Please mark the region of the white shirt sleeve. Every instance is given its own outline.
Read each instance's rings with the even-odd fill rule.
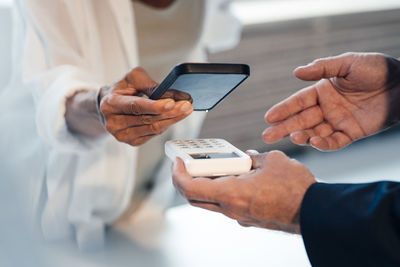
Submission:
[[[53,240],[74,238],[80,248],[92,248],[103,244],[105,226],[120,216],[129,203],[134,185],[137,149],[118,142],[111,135],[107,135],[103,138],[93,140],[72,134],[68,130],[65,119],[65,104],[67,97],[80,89],[95,90],[104,85],[102,57],[98,42],[98,29],[91,6],[92,2],[79,0],[16,0],[17,9],[24,22],[24,40],[18,40],[24,44],[22,68],[23,86],[24,93],[33,95],[35,105],[36,129],[42,141],[46,143],[45,181],[46,197],[41,218],[41,229],[46,239]]]
[[[90,33],[91,27],[90,20],[85,19],[85,5],[76,7],[76,1],[24,0],[24,5],[19,6],[25,19],[25,41],[23,69],[23,77],[24,83],[31,91],[34,97],[36,105],[36,122],[40,137],[53,148],[61,151],[70,152],[85,151],[96,145],[98,140],[86,138],[82,136],[71,134],[68,130],[65,119],[65,109],[66,99],[80,89],[95,90],[104,85],[95,60],[93,48],[91,44],[91,36],[96,32]],[[82,15],[73,14],[72,10],[81,11]],[[75,5],[73,10],[71,5]]]

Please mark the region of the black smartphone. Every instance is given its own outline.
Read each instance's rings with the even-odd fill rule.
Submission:
[[[153,92],[149,98],[154,100],[158,99],[169,89],[175,89],[191,95],[193,102],[194,110],[199,111],[207,111],[212,109],[244,81],[250,76],[250,67],[245,64],[210,63],[185,63],[176,66],[162,82]]]

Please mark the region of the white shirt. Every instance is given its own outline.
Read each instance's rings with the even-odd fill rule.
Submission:
[[[142,178],[150,174],[146,171],[138,177],[138,159],[142,148],[132,147],[118,142],[110,135],[94,140],[71,134],[67,129],[64,116],[66,98],[79,89],[94,90],[117,80],[131,68],[141,65],[148,69],[154,79],[160,81],[173,66],[183,61],[199,61],[204,59],[204,47],[208,42],[205,32],[208,27],[207,9],[213,6],[218,9],[220,1],[181,0],[165,11],[157,11],[135,5],[136,19],[130,0],[16,0],[13,77],[9,86],[0,94],[0,124],[7,126],[0,139],[0,150],[7,155],[0,165],[0,176],[17,180],[31,195],[31,206],[39,212],[41,228],[46,238],[51,239],[71,238],[74,233],[79,247],[84,248],[102,244],[104,240],[104,227],[119,218],[129,206],[135,191],[135,184]],[[160,162],[163,153],[155,152],[154,162],[161,167],[152,171],[156,186],[141,210],[159,213],[170,195],[169,162]],[[194,138],[199,131],[204,114],[193,114],[189,118],[173,127],[168,134],[150,142],[163,143],[166,138]],[[192,26],[187,28],[177,27],[173,14],[182,14],[182,19]],[[139,27],[156,18],[163,21],[162,27]],[[154,47],[148,46],[138,47],[138,39],[145,43],[161,44]],[[163,43],[182,44],[169,47]],[[43,202],[43,208],[38,211],[39,202]],[[176,42],[178,37],[189,42]],[[171,32],[160,39],[161,33]],[[135,19],[138,25],[136,33]]]

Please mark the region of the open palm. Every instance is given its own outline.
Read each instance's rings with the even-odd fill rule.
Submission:
[[[263,132],[264,141],[268,143],[276,142],[289,134],[292,141],[297,144],[304,145],[309,144],[320,150],[337,150],[358,139],[368,136],[377,132],[388,125],[389,121],[388,116],[394,91],[396,91],[393,84],[388,79],[389,75],[387,58],[383,54],[361,53],[347,53],[340,56],[318,60],[304,67],[297,68],[294,73],[298,78],[308,81],[319,81],[315,84],[303,89],[271,108],[265,116],[266,122],[274,124]]]

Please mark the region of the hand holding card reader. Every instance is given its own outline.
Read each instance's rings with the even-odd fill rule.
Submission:
[[[225,140],[221,139],[194,139],[190,140],[173,140],[166,142],[165,147],[166,154],[173,162],[177,156],[182,159],[189,174],[193,176],[215,176],[238,175],[248,172],[251,168],[252,162],[249,156]]]

